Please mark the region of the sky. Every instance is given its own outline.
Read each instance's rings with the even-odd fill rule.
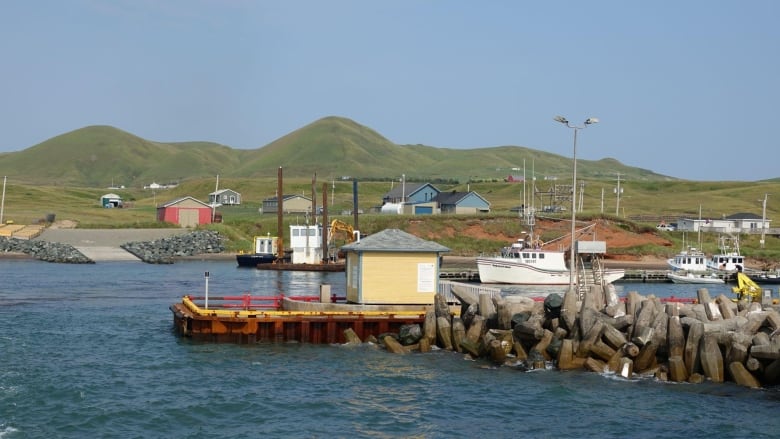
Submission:
[[[561,114],[575,126],[594,116],[600,122],[577,131],[576,158],[588,160],[611,158],[668,176],[701,181],[750,181],[780,177],[776,137],[780,82],[780,2],[773,0],[728,1],[522,1],[398,0],[394,1],[322,0],[35,0],[0,2],[0,151],[20,151],[61,134],[90,125],[110,125],[152,141],[210,141],[240,149],[256,149],[325,116],[347,117],[374,130],[396,144],[421,144],[444,148],[475,148],[516,145],[570,157],[574,154],[574,131],[552,119]]]

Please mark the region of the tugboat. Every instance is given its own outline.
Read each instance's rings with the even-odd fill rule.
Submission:
[[[236,255],[237,262],[239,267],[249,267],[256,268],[258,264],[266,264],[274,262],[277,257],[277,247],[278,237],[271,237],[270,234],[264,237],[260,236],[255,236],[253,249],[254,253],[240,253]]]

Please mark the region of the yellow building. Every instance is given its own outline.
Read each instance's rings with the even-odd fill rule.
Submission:
[[[346,296],[348,302],[363,304],[433,304],[438,285],[441,255],[451,249],[431,241],[427,241],[397,229],[387,229],[344,246],[340,249],[346,254]]]

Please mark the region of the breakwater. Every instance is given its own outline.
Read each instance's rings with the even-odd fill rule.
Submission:
[[[689,303],[662,300],[657,297],[630,292],[625,300],[620,300],[611,288],[594,287],[581,298],[574,292],[551,294],[542,302],[525,297],[503,297],[486,293],[472,297],[462,296],[463,308],[459,316],[451,314],[442,295],[437,295],[435,310],[429,312],[421,328],[405,328],[399,333],[380,336],[377,341],[392,352],[430,351],[432,346],[465,353],[475,358],[485,358],[497,365],[507,365],[526,370],[554,367],[560,370],[582,369],[600,373],[609,372],[630,380],[636,374],[666,381],[696,383],[729,381],[751,388],[780,384],[780,314],[772,305],[745,301],[735,302],[722,294],[712,300],[705,288],[697,290],[697,300]]]
[[[134,241],[121,244],[120,247],[147,263],[158,264],[171,264],[177,258],[204,254],[221,253],[225,251],[224,240],[218,232],[206,230],[198,230],[191,232],[148,241]],[[95,263],[71,244],[39,240],[34,240],[0,237],[0,252],[26,254],[36,259],[49,262],[77,264],[90,263]]]
[[[73,245],[54,242],[42,241],[35,241],[24,239],[0,237],[0,252],[9,253],[21,253],[29,255],[33,258],[48,262],[77,264],[94,263],[93,261],[81,253]]]
[[[119,246],[145,262],[156,264],[171,264],[176,258],[204,254],[223,253],[225,249],[222,237],[217,231],[204,230],[148,241],[129,242]]]

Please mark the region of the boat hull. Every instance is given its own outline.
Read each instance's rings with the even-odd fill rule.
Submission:
[[[724,284],[725,282],[722,278],[712,275],[705,275],[683,274],[670,273],[666,276],[674,283],[681,284]]]
[[[274,262],[277,256],[273,254],[236,254],[237,263],[239,267],[250,267],[255,268],[259,264],[266,264]]]
[[[528,264],[515,258],[507,258],[498,257],[494,258],[477,258],[477,264],[481,283],[528,285],[570,285],[570,272],[567,268],[559,269],[547,269]],[[625,273],[624,269],[604,269],[601,276],[608,285],[624,277]]]

